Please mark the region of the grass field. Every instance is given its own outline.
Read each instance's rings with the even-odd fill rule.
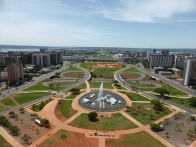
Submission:
[[[42,97],[50,94],[51,93],[43,92],[36,92],[32,93],[23,93],[17,94],[13,96],[16,101],[20,104],[22,104],[32,101],[36,99],[38,99]]]
[[[151,101],[149,99],[136,93],[127,92],[121,91],[121,93],[125,94],[133,101]]]
[[[112,79],[114,75],[114,72],[122,68],[123,66],[124,65],[119,63],[118,62],[119,66],[118,68],[95,68],[94,69],[93,74],[96,75],[96,78],[103,78],[107,79],[109,79],[107,78]],[[88,63],[84,63],[80,65],[82,67],[90,71],[94,68],[93,67],[92,66],[96,64],[97,64],[99,63],[91,62],[86,62]]]
[[[64,117],[68,119],[69,118],[75,114],[77,113],[77,111],[72,109],[72,100],[64,100],[61,105],[60,110]]]
[[[155,85],[153,84],[142,83],[138,82],[139,83],[135,82],[137,83],[133,82],[130,82],[130,80],[128,83],[133,86],[138,87],[155,87]]]
[[[101,82],[89,82],[91,88],[99,88],[101,84]],[[113,85],[112,87],[113,82],[104,82],[103,85],[104,88],[109,89],[113,89]]]
[[[11,99],[7,97],[7,98],[1,100],[1,104],[2,103],[9,106],[16,106],[16,105]]]
[[[93,122],[89,121],[88,116],[88,114],[81,114],[80,116],[70,123],[70,125],[75,126],[81,128],[97,130],[111,131],[114,130],[123,130],[135,128],[137,127],[136,125],[127,119],[122,115],[118,113],[117,114],[113,114],[112,117],[108,117],[100,118],[99,119],[97,122]]]
[[[65,70],[68,71],[81,71],[79,68],[72,66],[67,69]]]
[[[86,89],[86,83],[81,84],[80,86],[74,87],[77,88],[82,89]]]
[[[98,147],[98,139],[89,138],[85,137],[85,135],[84,134],[71,132],[64,130],[60,129],[62,130],[57,131],[54,135],[52,135],[40,144],[38,147],[79,147],[77,146],[86,147]]]
[[[124,73],[127,72],[137,72],[142,73],[140,71],[133,67],[130,68],[124,71]]]
[[[70,95],[65,98],[67,99],[73,99],[78,95]]]
[[[182,106],[193,110],[196,111],[196,108],[190,105],[189,99],[185,98],[169,98],[168,100]]]
[[[0,134],[0,146],[3,147],[12,147],[12,145],[10,145]]]
[[[63,74],[64,77],[75,78],[83,78],[84,77],[84,73],[82,72],[68,72]]]
[[[153,109],[153,105],[149,103],[144,104],[142,103],[133,103],[132,107],[130,107],[130,112],[127,112],[127,113],[141,123],[145,125],[148,124],[149,124],[158,119],[171,113],[172,111],[170,110],[166,107],[164,107],[164,110],[160,112],[158,112]]]
[[[161,84],[162,88],[167,89],[170,93],[170,95],[187,96],[188,94],[171,86],[165,83],[163,83]],[[153,91],[156,89],[154,88],[140,88],[140,90],[147,91]]]
[[[40,82],[36,84],[29,87],[25,89],[24,90],[24,91],[28,91],[39,90],[49,90],[58,91],[65,88],[66,87],[51,87],[51,88],[42,84],[42,82]]]
[[[8,110],[10,108],[8,108],[4,106],[1,106],[0,104],[0,112]]]
[[[122,73],[121,76],[123,79],[136,79],[141,77],[141,75],[137,73]]]
[[[164,145],[154,138],[145,132],[139,132],[137,133],[130,134],[126,135],[122,135],[119,139],[106,139],[106,147],[165,147]]]

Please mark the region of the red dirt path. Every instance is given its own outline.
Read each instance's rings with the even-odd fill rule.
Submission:
[[[94,65],[91,67],[98,68],[119,68],[120,66],[120,64],[116,63],[98,63]]]

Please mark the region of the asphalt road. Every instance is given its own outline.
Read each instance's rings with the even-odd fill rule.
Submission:
[[[26,107],[35,103],[37,103],[41,101],[45,100],[52,97],[53,96],[55,95],[53,94],[49,94],[51,95],[45,96],[44,97],[31,101],[16,107],[11,108],[11,109],[1,112],[0,111],[0,116],[1,116],[9,112],[17,110],[23,107]],[[70,87],[64,89],[57,92],[57,94],[67,91],[82,84],[87,80],[89,80],[91,75],[90,74],[89,72],[84,69],[80,67],[79,68],[79,64],[76,64],[72,65],[82,70],[85,74],[86,75],[75,84],[70,86]],[[32,81],[36,83],[34,83],[31,85],[35,84],[40,81],[53,75],[57,72],[61,72],[66,69],[68,68],[68,65],[67,67],[65,63],[61,69],[54,72],[55,73],[50,73],[45,75],[41,75],[45,77],[41,78],[39,79],[41,80]],[[22,91],[25,87],[22,87],[24,88],[21,88]],[[11,93],[14,94],[14,92]],[[19,89],[18,90],[19,92]]]
[[[190,89],[181,85],[180,85],[177,83],[171,80],[165,78],[161,76],[154,73],[148,71],[143,68],[140,68],[136,66],[132,66],[144,73],[154,77],[170,85],[172,85],[172,86],[177,88],[181,90],[194,96],[196,96],[196,90]]]
[[[137,91],[142,93],[143,94],[147,96],[149,96],[156,99],[160,100],[167,104],[176,106],[177,107],[186,111],[191,114],[196,114],[196,112],[185,107],[181,106],[169,101],[165,100],[164,101],[158,97],[152,94],[142,91],[138,89]],[[128,88],[131,88],[131,84],[130,86],[126,81],[121,78],[120,74],[125,70],[131,67],[134,67],[131,65],[127,65],[127,67],[116,72],[115,75],[115,80],[119,81],[119,82]],[[137,68],[139,70],[147,74],[147,72],[145,72]],[[165,82],[169,84],[171,84],[166,81],[168,80],[164,81]],[[151,75],[153,76],[155,75],[153,74]],[[150,75],[152,74],[148,74]],[[156,78],[158,78],[157,76]]]

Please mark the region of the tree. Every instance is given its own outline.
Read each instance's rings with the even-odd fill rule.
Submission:
[[[31,136],[29,136],[26,134],[24,134],[24,136],[22,138],[25,144],[30,144],[29,140],[31,139]]]
[[[189,99],[190,105],[194,107],[196,107],[196,97],[193,97]]]
[[[50,128],[50,122],[46,119],[41,119],[41,123],[44,127],[49,128]]]
[[[162,130],[160,126],[160,124],[156,124],[154,123],[150,125],[151,129],[151,130],[156,131],[154,132],[161,131]]]
[[[73,88],[69,91],[71,91],[73,95],[78,94],[80,94],[80,89],[78,88]]]
[[[4,116],[0,116],[0,125],[1,125],[7,128],[10,126],[10,123],[8,119]]]
[[[154,91],[154,92],[159,94],[162,99],[163,97],[164,99],[165,95],[169,95],[170,93],[167,89],[161,88],[156,88]]]
[[[24,112],[24,108],[20,108],[19,110],[22,115]]]
[[[33,76],[29,74],[26,74],[25,73],[24,78],[26,81],[31,81],[33,77]]]
[[[163,104],[158,100],[155,99],[150,102],[154,105],[154,109],[157,111],[162,111],[163,109]]]
[[[17,126],[12,126],[12,124],[9,128],[10,131],[12,135],[17,136],[20,130]]]
[[[97,113],[95,112],[90,112],[88,115],[89,120],[93,122],[97,121]]]
[[[9,111],[9,117],[11,118],[15,118],[16,116],[15,112],[11,111],[10,113]]]

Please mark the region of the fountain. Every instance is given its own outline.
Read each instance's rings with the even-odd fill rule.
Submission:
[[[115,93],[107,91],[103,91],[103,81],[100,86],[99,91],[91,92],[88,93],[82,96],[78,101],[79,105],[89,110],[102,111],[112,111],[121,109],[126,106],[126,101],[119,95]]]

